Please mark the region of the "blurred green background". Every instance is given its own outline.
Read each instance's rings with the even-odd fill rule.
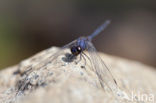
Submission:
[[[52,0],[1,0],[0,3],[0,69],[16,64],[22,60],[40,51],[48,48],[52,46],[62,46],[80,36],[85,35],[89,35],[98,26],[108,19],[112,20],[111,25],[100,35],[94,40],[94,44],[98,50],[106,53],[140,61],[144,63],[149,65],[156,66],[156,16],[156,0],[115,0]]]

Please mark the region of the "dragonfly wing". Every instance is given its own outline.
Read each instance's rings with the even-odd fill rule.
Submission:
[[[88,47],[87,48],[89,55],[92,66],[95,73],[96,73],[102,87],[104,88],[105,84],[109,89],[113,90],[117,88],[117,84],[116,81],[112,75],[109,69],[104,62],[97,53],[95,48],[92,43],[88,41],[87,43]]]
[[[56,64],[57,59],[59,56],[63,56],[67,53],[68,53],[70,48],[74,45],[75,45],[76,41],[75,39],[74,41],[73,41],[62,47],[57,50],[57,51],[47,58],[47,61],[46,59],[44,63],[45,65],[49,62],[54,64],[55,62]],[[68,52],[67,50],[68,48]]]
[[[22,75],[24,75],[22,80],[19,81],[23,81],[23,85],[19,87],[18,86],[19,91],[23,91],[30,81],[30,79],[32,75],[29,74],[36,73],[32,71],[37,71],[43,69],[47,68],[45,69],[48,70],[48,68],[51,69],[51,67],[55,67],[53,68],[58,67],[63,65],[61,64],[65,63],[58,59],[58,58],[65,55],[65,54],[70,52],[68,48],[69,48],[76,43],[76,40],[72,42],[66,45],[61,48],[60,47],[57,51],[56,49],[54,53],[53,51],[55,50],[51,49],[51,48],[41,52],[30,59],[26,60],[22,62],[20,68],[19,66],[19,71],[21,71],[21,69],[26,68],[23,72]],[[26,62],[30,61],[29,62],[29,63]],[[28,65],[25,65],[26,64]]]
[[[69,43],[67,45],[64,46],[63,47],[59,48],[59,50],[56,51],[56,53],[55,53],[49,57],[50,59],[48,61],[49,61],[54,64],[56,65],[58,62],[62,62],[57,60],[57,59],[59,56],[65,56],[66,54],[71,54],[70,49],[72,46],[75,45],[77,41],[75,40]],[[58,62],[57,61],[58,61]]]
[[[28,59],[30,61],[29,64],[28,63],[24,63],[28,61],[26,60],[22,62],[20,67],[19,68],[20,71],[23,71],[23,73],[27,75],[28,74],[33,70],[37,70],[47,67],[47,65],[51,65],[58,64],[58,65],[60,64],[56,62],[60,62],[60,61],[56,59],[60,56],[64,56],[67,52],[70,52],[69,49],[72,46],[76,43],[76,40],[73,41],[64,46],[60,48],[59,47],[57,51],[56,49],[54,53],[53,51],[55,50],[51,49],[51,48],[41,52],[41,53],[38,54],[31,58],[31,59],[32,60]],[[24,71],[20,69],[25,68],[27,67],[26,71],[25,69]],[[29,65],[22,65],[24,64],[28,64]]]

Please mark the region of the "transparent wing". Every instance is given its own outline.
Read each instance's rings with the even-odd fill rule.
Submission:
[[[113,91],[118,88],[117,85],[116,81],[112,75],[109,69],[104,62],[97,53],[95,48],[91,42],[87,41],[87,46],[88,46],[87,48],[89,55],[92,66],[94,71],[97,75],[99,80],[102,87],[103,89],[106,85],[111,91]]]
[[[47,59],[46,57],[46,61],[45,59],[43,63],[42,61],[42,64],[47,65],[49,63],[56,63],[55,60],[57,60],[58,57],[62,55],[64,55],[68,52],[65,50],[71,48],[74,44],[75,46],[76,40],[75,40],[62,47],[57,51],[56,52],[56,53],[51,54]]]
[[[28,65],[24,65],[20,64],[22,65],[18,68],[20,69],[21,67],[21,69],[26,67],[27,69],[23,71],[25,72],[21,74],[23,75],[27,75],[25,76],[27,77],[23,76],[24,77],[23,80],[22,79],[19,83],[22,81],[22,87],[20,84],[18,88],[19,91],[23,91],[26,87],[30,81],[30,79],[29,74],[33,71],[43,69],[48,67],[52,67],[47,65],[51,65],[55,67],[57,66],[61,66],[59,62],[62,62],[59,60],[58,59],[59,56],[63,56],[67,53],[67,49],[69,53],[69,49],[67,48],[69,48],[75,44],[76,42],[76,40],[73,41],[59,49],[54,53],[52,53],[53,50],[51,48],[44,51],[43,51],[30,59],[27,59],[31,62],[28,63]],[[25,61],[23,62],[27,62],[27,60]]]
[[[23,74],[27,74],[25,75],[29,74],[32,70],[44,69],[43,68],[47,67],[47,65],[51,65],[56,64],[58,60],[56,59],[60,56],[64,56],[67,52],[67,48],[68,50],[69,53],[69,49],[68,48],[71,48],[74,44],[75,46],[76,40],[75,40],[71,42],[55,51],[55,52],[52,51],[54,50],[50,48],[46,50],[45,50],[31,58],[31,59],[32,60],[28,59],[30,61],[28,65],[27,66],[23,65],[28,68],[27,69],[26,71],[25,69]],[[21,63],[21,67],[20,65],[19,70],[20,68],[22,69],[23,67]],[[28,60],[24,61],[24,62],[28,62],[26,61]]]

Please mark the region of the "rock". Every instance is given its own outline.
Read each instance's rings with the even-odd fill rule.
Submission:
[[[135,61],[123,59],[118,57],[108,55],[99,53],[100,57],[104,60],[109,69],[110,69],[113,76],[117,82],[118,87],[117,91],[113,92],[109,91],[107,86],[104,85],[104,88],[102,88],[98,77],[96,73],[92,68],[92,64],[90,63],[88,59],[83,59],[79,61],[79,57],[75,58],[71,58],[70,54],[68,54],[68,50],[61,51],[55,47],[51,48],[43,51],[23,61],[19,64],[15,66],[5,69],[0,72],[0,103],[113,103],[117,102],[126,103],[133,103],[137,102],[142,103],[146,102],[147,103],[154,103],[154,98],[156,94],[156,84],[155,80],[156,76],[156,69],[152,67],[145,65]],[[57,51],[58,55],[55,54]]]

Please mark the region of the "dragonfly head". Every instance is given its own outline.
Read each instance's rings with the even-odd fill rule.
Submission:
[[[73,55],[77,56],[78,55],[82,52],[82,48],[79,46],[73,46],[72,48],[71,46],[71,51]]]
[[[71,50],[72,54],[76,56],[86,49],[86,44],[87,38],[85,37],[80,37],[77,41],[75,45],[71,47]]]

